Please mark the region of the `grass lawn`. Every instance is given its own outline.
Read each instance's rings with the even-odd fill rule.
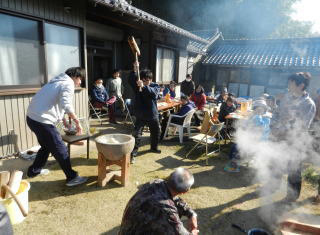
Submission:
[[[229,149],[226,145],[220,154],[210,158],[208,167],[202,155],[205,149],[199,149],[192,154],[191,159],[183,159],[184,154],[193,146],[192,142],[186,141],[183,145],[179,145],[177,139],[165,141],[161,146],[162,153],[158,155],[146,152],[149,148],[149,138],[145,138],[144,145],[140,150],[141,154],[137,158],[136,163],[131,167],[130,184],[125,188],[116,182],[112,182],[103,188],[97,186],[97,153],[93,142],[91,146],[90,159],[87,161],[85,152],[78,154],[73,154],[72,164],[81,176],[86,176],[90,178],[87,184],[72,188],[66,187],[64,175],[55,160],[51,159],[48,165],[51,172],[47,175],[29,179],[31,186],[29,193],[29,214],[23,223],[14,226],[15,234],[106,234],[110,235],[117,234],[124,209],[129,199],[137,190],[137,186],[156,178],[165,178],[177,167],[184,167],[190,169],[195,175],[195,184],[189,193],[182,195],[185,200],[198,214],[200,234],[242,234],[230,227],[233,222],[247,229],[255,227],[261,227],[274,231],[274,227],[265,222],[276,220],[278,215],[287,212],[297,215],[309,216],[314,215],[313,219],[320,221],[320,209],[310,203],[310,197],[315,195],[316,189],[304,182],[302,194],[298,202],[289,207],[278,202],[284,195],[284,192],[277,193],[274,197],[274,203],[262,206],[262,202],[259,193],[260,185],[254,181],[254,172],[249,168],[242,166],[240,173],[227,173],[222,170],[227,161],[227,154]],[[120,132],[114,126],[102,131],[105,133]],[[261,208],[268,212],[266,216],[261,217]],[[129,131],[122,127],[120,131],[124,133]]]

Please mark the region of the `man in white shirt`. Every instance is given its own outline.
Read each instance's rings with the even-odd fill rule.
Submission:
[[[124,101],[122,97],[123,88],[122,84],[122,80],[120,76],[120,70],[116,69],[115,69],[112,74],[112,78],[108,79],[106,86],[107,91],[110,96],[114,96],[117,98],[117,102],[119,103],[121,111],[124,112],[125,108],[124,103]]]
[[[87,182],[87,177],[81,177],[72,169],[69,155],[66,147],[62,140],[61,136],[55,126],[59,121],[63,120],[65,127],[67,124],[63,114],[67,114],[74,122],[78,133],[82,133],[82,128],[78,119],[74,111],[73,104],[74,88],[80,86],[82,81],[85,77],[85,69],[78,67],[74,67],[69,69],[65,72],[52,79],[36,93],[29,106],[27,112],[27,123],[30,129],[34,132],[41,147],[38,152],[33,164],[29,167],[27,173],[28,177],[34,177],[40,174],[48,173],[48,170],[43,169],[46,163],[50,153],[52,154],[59,164],[66,176],[67,180],[66,186],[74,186]]]

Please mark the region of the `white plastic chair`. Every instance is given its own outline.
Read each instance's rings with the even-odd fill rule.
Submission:
[[[200,133],[189,138],[192,140],[198,143],[187,153],[186,158],[188,158],[188,157],[193,150],[200,144],[205,145],[206,149],[206,164],[208,165],[208,156],[216,152],[220,152],[220,142],[222,139],[220,132],[224,126],[224,123],[221,123],[217,124],[212,124],[206,134]],[[208,153],[208,145],[212,144],[217,143],[217,141],[219,146],[217,150],[211,151],[213,152]]]
[[[179,137],[180,143],[183,143],[183,134],[184,128],[187,128],[188,130],[188,134],[190,138],[191,134],[191,120],[195,112],[195,109],[193,109],[191,110],[183,116],[176,115],[172,114],[170,115],[168,121],[164,136],[164,138],[166,138],[168,133],[169,127],[172,126],[178,129],[179,133]],[[182,125],[176,124],[171,122],[172,117],[183,118],[184,118],[183,124]]]

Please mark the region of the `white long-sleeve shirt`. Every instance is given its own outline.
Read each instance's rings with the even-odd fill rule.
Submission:
[[[74,113],[73,103],[73,99],[75,86],[73,80],[69,76],[63,73],[50,80],[51,81],[41,88],[32,99],[27,111],[27,116],[33,120],[42,123],[55,125],[58,121],[62,120],[65,113]]]

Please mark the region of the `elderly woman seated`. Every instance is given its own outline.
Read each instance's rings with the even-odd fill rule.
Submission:
[[[170,98],[173,99],[176,97],[175,89],[176,83],[173,81],[171,81],[169,85],[169,87],[165,88],[163,92],[163,97],[165,97],[168,93],[170,94]]]
[[[179,125],[182,125],[186,114],[190,111],[195,108],[195,104],[191,101],[190,102],[188,96],[183,95],[180,99],[181,99],[181,103],[182,105],[179,112],[173,114],[181,117],[172,117],[171,122]],[[164,135],[168,121],[169,117],[167,116],[168,117],[164,117],[161,123],[161,134],[160,139],[162,140],[164,137]]]

